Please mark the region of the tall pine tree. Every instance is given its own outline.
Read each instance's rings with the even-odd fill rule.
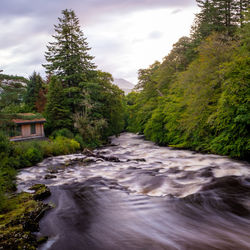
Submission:
[[[192,35],[193,39],[197,40],[198,42],[207,37],[213,32],[224,32],[231,36],[233,36],[238,26],[242,26],[243,22],[243,13],[246,12],[249,7],[249,0],[195,0],[202,11],[196,15],[195,23],[192,28]]]
[[[42,66],[46,67],[46,72],[51,75],[56,75],[60,78],[67,95],[68,105],[71,112],[75,113],[78,109],[78,103],[81,102],[79,93],[84,85],[83,83],[89,81],[95,67],[94,63],[92,61],[93,58],[88,52],[90,49],[82,31],[80,27],[79,20],[76,16],[73,10],[66,9],[62,11],[62,16],[59,20],[58,25],[55,25],[55,35],[53,35],[55,42],[50,42],[47,47],[48,51],[45,53],[45,57],[48,63]]]

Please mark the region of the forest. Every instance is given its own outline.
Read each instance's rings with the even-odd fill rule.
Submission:
[[[134,92],[127,95],[128,125],[128,131],[143,133],[147,139],[162,145],[184,149],[190,149],[202,152],[207,152],[229,156],[234,158],[249,159],[250,141],[249,131],[250,117],[250,56],[250,24],[249,5],[248,1],[237,0],[233,1],[226,1],[211,0],[207,1],[197,0],[200,11],[196,16],[189,37],[182,37],[174,44],[170,53],[160,62],[156,61],[148,68],[139,70],[139,81]]]
[[[248,0],[196,0],[201,11],[196,15],[189,36],[182,37],[174,44],[170,53],[163,58],[162,62],[157,61],[145,69],[138,69],[138,83],[132,92],[125,96],[124,92],[115,85],[111,74],[100,70],[94,63],[87,40],[82,31],[78,18],[73,10],[65,9],[54,28],[53,42],[48,42],[45,56],[46,62],[43,66],[46,72],[46,77],[42,77],[39,72],[34,72],[28,79],[22,76],[7,75],[0,69],[0,243],[28,246],[24,249],[36,249],[38,244],[33,232],[38,230],[38,219],[35,225],[31,222],[33,217],[45,212],[45,207],[37,196],[50,193],[46,186],[39,184],[32,190],[36,190],[34,194],[22,193],[16,194],[16,177],[19,169],[33,166],[48,157],[78,153],[86,149],[93,149],[108,144],[110,136],[116,136],[125,131],[141,134],[147,139],[161,146],[166,146],[178,149],[188,149],[204,153],[209,153],[228,156],[235,159],[250,161],[250,17]],[[10,137],[16,135],[17,127],[12,119],[22,119],[24,114],[31,114],[24,119],[46,118],[45,129],[46,139],[15,142],[10,141]],[[25,214],[33,214],[27,225]],[[135,159],[136,164],[140,161],[145,163],[146,159]],[[114,156],[109,158],[118,161]]]
[[[144,134],[146,138],[160,145],[213,153],[248,160],[250,143],[249,137],[250,57],[250,30],[248,1],[240,0],[221,1],[215,0],[197,0],[200,11],[196,16],[189,37],[182,37],[174,44],[170,53],[160,62],[156,61],[148,68],[138,70],[138,83],[133,92],[126,96],[118,87],[112,84],[112,75],[97,69],[89,52],[90,48],[82,31],[78,19],[73,10],[63,10],[54,31],[54,41],[48,43],[45,55],[47,63],[43,65],[46,71],[46,80],[36,71],[27,79],[21,76],[0,75],[0,191],[1,201],[5,201],[5,193],[15,190],[14,182],[17,169],[33,165],[50,156],[77,152],[85,148],[94,148],[106,143],[110,135],[117,135],[124,130]],[[45,133],[49,140],[12,143],[8,138],[16,129],[11,119],[20,117],[21,113],[32,113],[36,117],[46,117]],[[1,202],[0,209],[8,207],[5,203]]]
[[[15,190],[15,177],[18,169],[34,165],[46,157],[80,152],[83,148],[94,148],[108,142],[109,136],[118,134],[124,130],[125,104],[123,91],[113,84],[111,74],[99,70],[93,62],[93,58],[89,53],[90,48],[80,27],[79,21],[73,10],[62,10],[62,17],[58,18],[58,23],[55,28],[54,42],[49,42],[45,54],[47,64],[43,65],[46,70],[47,78],[43,79],[39,73],[35,72],[27,79],[21,76],[13,76],[0,73],[0,210],[8,209],[9,204],[5,194]],[[12,120],[16,118],[23,119],[23,114],[31,114],[24,119],[30,119],[46,117],[45,134],[48,139],[41,141],[37,140],[18,142],[10,142],[8,137],[16,135],[17,126]]]

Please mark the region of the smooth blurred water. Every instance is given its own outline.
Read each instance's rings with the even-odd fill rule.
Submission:
[[[39,235],[48,235],[50,240],[39,249],[55,249],[59,250],[84,249],[116,250],[121,249],[141,249],[145,250],[172,249],[250,249],[250,164],[243,162],[235,161],[225,157],[215,155],[203,154],[182,150],[175,150],[165,147],[159,147],[137,135],[129,133],[124,133],[120,137],[112,139],[113,145],[95,151],[96,154],[119,157],[120,162],[114,162],[106,161],[98,157],[91,157],[81,154],[48,158],[36,166],[22,170],[18,176],[18,191],[27,191],[30,186],[36,183],[44,183],[50,187],[52,195],[46,202],[53,202],[56,206],[41,221]],[[56,175],[54,179],[44,179],[47,174]]]

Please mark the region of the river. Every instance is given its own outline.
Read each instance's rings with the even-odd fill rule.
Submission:
[[[18,175],[18,191],[27,191],[32,184],[41,183],[48,185],[52,194],[46,201],[54,204],[54,208],[47,212],[40,222],[40,231],[37,236],[47,235],[50,239],[38,248],[42,250],[154,250],[162,249],[175,250],[189,249],[193,250],[200,249],[242,250],[250,248],[250,166],[247,162],[236,161],[225,157],[208,154],[202,154],[185,150],[176,150],[166,147],[160,147],[151,142],[144,140],[142,136],[124,132],[119,138],[112,138],[112,145],[95,150],[93,155],[80,154],[47,158],[36,166],[21,170]]]

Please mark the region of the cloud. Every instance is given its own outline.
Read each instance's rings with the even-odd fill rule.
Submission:
[[[128,0],[65,0],[37,0],[33,1],[29,0],[1,0],[0,17],[7,16],[36,16],[40,15],[51,16],[51,14],[55,14],[55,11],[61,10],[65,8],[74,8],[80,12],[88,13],[88,15],[96,13],[103,13],[107,14],[109,11],[126,12],[141,9],[139,10],[146,9],[169,7],[182,7],[193,6],[195,1],[193,0]]]
[[[171,14],[173,14],[173,15],[178,13],[182,11],[181,9],[176,9],[172,11]]]
[[[169,31],[169,20],[170,16],[178,16],[179,10],[183,10],[195,7],[195,0],[87,0],[1,0],[0,17],[0,66],[4,69],[6,74],[12,74],[29,75],[35,70],[39,70],[43,74],[44,70],[41,65],[44,61],[44,54],[48,42],[52,40],[51,36],[54,32],[54,24],[58,24],[58,17],[61,16],[61,11],[66,8],[75,10],[76,14],[79,18],[83,31],[92,50],[91,49],[90,54],[95,56],[95,62],[102,69],[110,72],[117,77],[128,77],[128,80],[135,82],[138,68],[146,66],[152,60],[159,59],[159,55],[165,56],[162,51],[157,51],[163,43],[164,46],[177,38],[171,39]],[[160,11],[160,18],[155,13],[160,10],[166,10],[170,10],[167,12]],[[150,56],[144,52],[144,49],[152,54]],[[156,43],[155,50],[151,49]],[[166,33],[168,36],[168,41],[166,41]],[[187,27],[183,23],[183,28]],[[164,53],[168,50],[164,48]],[[156,59],[153,55],[157,55]]]
[[[147,36],[151,39],[158,39],[162,37],[163,37],[163,33],[159,31],[155,30],[156,31],[153,31]]]

